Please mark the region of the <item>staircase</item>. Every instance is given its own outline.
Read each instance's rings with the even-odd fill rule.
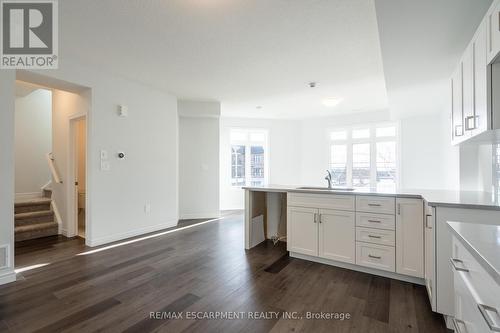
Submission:
[[[55,221],[54,213],[51,208],[51,190],[44,190],[44,197],[15,203],[15,242],[20,241],[44,237],[58,235],[58,225]]]

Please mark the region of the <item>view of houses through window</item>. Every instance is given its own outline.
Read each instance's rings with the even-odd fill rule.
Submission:
[[[231,148],[231,185],[236,187],[247,186],[260,186],[265,184],[267,179],[267,131],[260,129],[256,130],[238,129],[232,129],[230,134]]]
[[[396,187],[398,174],[397,151],[397,129],[396,124],[386,124],[384,125],[376,125],[358,126],[351,128],[346,128],[330,131],[330,138],[331,142],[330,151],[330,169],[332,173],[334,186],[372,187],[392,189]]]

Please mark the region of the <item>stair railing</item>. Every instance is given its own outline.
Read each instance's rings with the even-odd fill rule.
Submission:
[[[55,166],[55,160],[52,154],[53,153],[47,153],[46,156],[53,179],[55,183],[62,184],[63,182],[59,175]]]

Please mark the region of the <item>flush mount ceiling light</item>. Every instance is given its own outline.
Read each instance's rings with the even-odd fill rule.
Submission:
[[[339,104],[342,100],[341,98],[335,98],[331,97],[333,98],[326,98],[322,100],[322,104],[327,107],[334,107]]]

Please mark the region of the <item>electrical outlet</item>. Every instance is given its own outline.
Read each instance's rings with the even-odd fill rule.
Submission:
[[[149,215],[151,212],[151,205],[150,203],[146,203],[144,207],[144,212]]]

